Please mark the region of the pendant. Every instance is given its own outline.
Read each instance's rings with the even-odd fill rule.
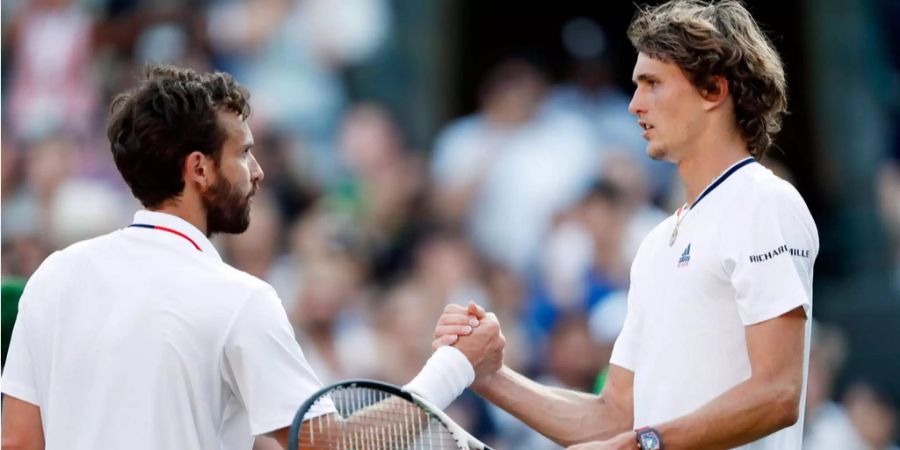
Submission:
[[[671,235],[669,242],[669,247],[673,246],[677,238],[678,234],[678,226],[676,225]]]

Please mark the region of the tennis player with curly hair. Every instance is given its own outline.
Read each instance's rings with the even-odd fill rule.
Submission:
[[[800,448],[812,301],[813,266],[819,245],[815,223],[798,191],[758,163],[772,144],[786,109],[786,86],[782,60],[745,7],[737,1],[708,2],[677,0],[639,11],[627,32],[638,54],[632,77],[637,86],[629,108],[644,131],[649,157],[675,164],[686,189],[688,202],[646,236],[632,265],[627,317],[612,354],[608,381],[599,396],[542,386],[506,368],[475,380],[474,390],[558,443],[580,449],[691,450],[737,448],[760,450],[795,450]],[[435,346],[466,341],[445,329],[467,320],[464,310],[457,308],[445,312],[437,324]]]

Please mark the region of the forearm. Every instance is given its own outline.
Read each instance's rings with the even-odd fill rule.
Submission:
[[[797,384],[776,382],[769,380],[751,379],[736,386],[689,415],[654,427],[659,431],[667,450],[694,449],[728,449],[752,442],[795,423],[799,413],[799,391]]]
[[[753,373],[750,379],[725,392],[693,413],[658,427],[667,449],[722,449],[736,447],[759,439],[795,423],[799,415],[799,406],[803,381],[803,370],[806,317],[804,308],[798,307],[778,317],[747,327],[747,347]]]
[[[328,414],[305,420],[301,426],[298,438],[298,450],[320,450],[359,446],[366,442],[377,439],[388,448],[408,448],[429,425],[429,416],[425,411],[409,401],[393,397],[354,412],[346,418],[336,413]],[[288,427],[270,433],[284,448],[288,449]]]
[[[6,394],[3,398],[2,425],[2,450],[43,450],[45,445],[40,409],[38,406]]]
[[[631,416],[601,396],[545,386],[530,380],[505,366],[483,385],[474,386],[475,390],[486,399],[517,417],[530,427],[538,431],[562,446],[568,446],[575,443],[608,438],[631,428]]]

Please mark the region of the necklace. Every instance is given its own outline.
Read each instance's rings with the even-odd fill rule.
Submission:
[[[748,157],[732,166],[713,180],[713,181],[689,207],[686,202],[686,204],[676,212],[676,222],[674,229],[669,241],[669,247],[673,246],[677,238],[680,225],[689,212],[706,196],[714,189],[740,168],[755,161],[754,157]],[[677,216],[683,209],[684,209],[681,215]]]
[[[677,238],[678,234],[679,227],[681,223],[687,215],[691,208],[685,203],[676,213],[676,223],[670,238],[669,243],[669,247],[673,246]]]

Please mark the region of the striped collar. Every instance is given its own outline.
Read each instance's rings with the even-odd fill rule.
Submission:
[[[741,168],[756,161],[752,156],[744,159],[734,164],[727,169],[710,184],[698,197],[691,205],[689,209],[693,209],[706,196],[733,174]]]
[[[163,239],[169,239],[176,240],[187,249],[194,251],[198,250],[220,261],[222,260],[216,248],[202,232],[189,222],[177,216],[161,212],[145,210],[140,210],[135,213],[133,222],[128,229],[134,229],[144,233],[150,233]]]

